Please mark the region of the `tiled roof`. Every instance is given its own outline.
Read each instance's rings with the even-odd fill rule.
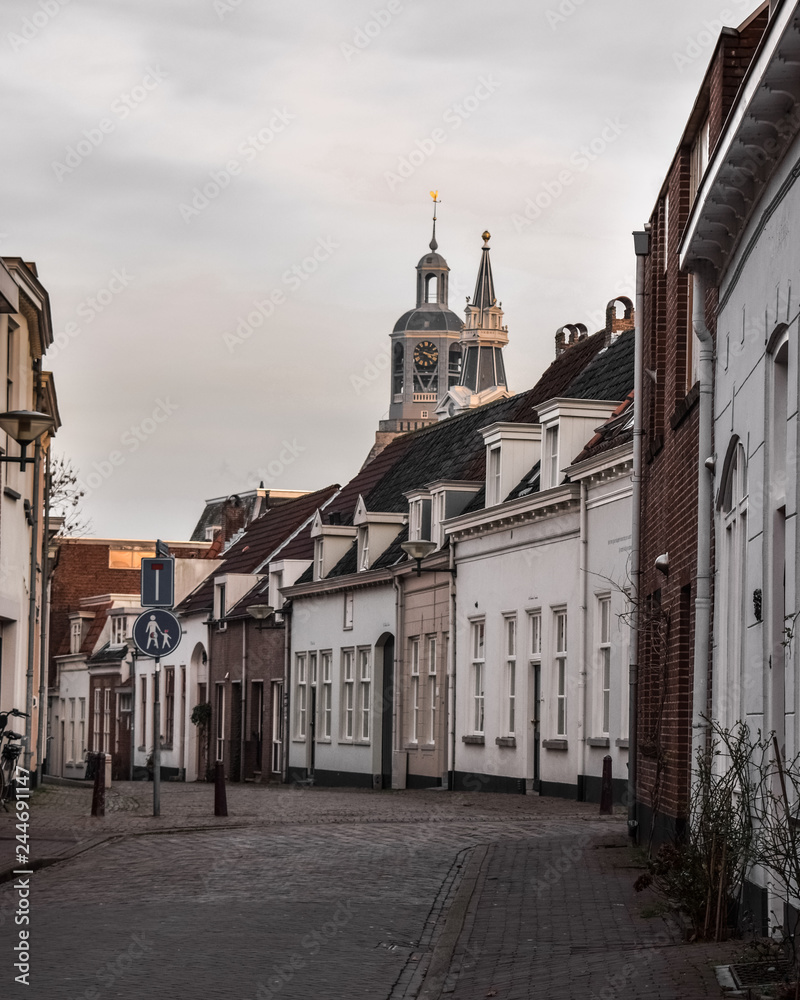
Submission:
[[[440,479],[462,480],[482,483],[485,478],[485,448],[480,429],[494,422],[536,422],[536,405],[551,398],[565,395],[579,374],[604,346],[605,334],[601,332],[570,347],[553,362],[533,388],[516,396],[494,402],[412,433],[407,438],[409,449],[405,456],[385,475],[365,499],[368,510],[386,512],[404,511],[408,505],[404,493]]]
[[[294,499],[268,510],[248,526],[243,534],[224,556],[222,564],[215,574],[203,581],[178,607],[179,613],[188,614],[209,610],[213,607],[213,576],[224,574],[242,574],[251,573],[302,525],[313,516],[316,510],[336,494],[338,486],[334,484],[323,489]],[[281,551],[281,557],[288,557]]]
[[[88,629],[81,646],[81,652],[88,656],[91,656],[99,639],[108,616],[108,613],[113,606],[113,602],[108,602],[94,609],[95,615]],[[66,652],[69,652],[69,636],[67,636],[67,648]]]
[[[634,385],[634,331],[621,333],[610,345],[595,356],[589,365],[574,378],[562,395],[566,398],[594,400],[623,400]]]

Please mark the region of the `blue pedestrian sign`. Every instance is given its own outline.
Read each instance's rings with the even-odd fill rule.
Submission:
[[[141,607],[155,607],[172,608],[174,604],[174,557],[149,557],[141,559]]]
[[[153,657],[161,657],[174,651],[180,643],[181,637],[181,629],[180,622],[172,612],[159,608],[154,608],[144,612],[137,617],[133,629],[133,640],[140,652]]]

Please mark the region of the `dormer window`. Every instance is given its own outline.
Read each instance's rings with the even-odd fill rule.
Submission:
[[[501,451],[500,444],[489,449],[489,465],[487,479],[487,505],[492,506],[501,502],[503,498],[501,491]]]
[[[226,612],[226,584],[222,583],[216,585],[215,590],[215,600],[214,617],[219,621],[225,618]]]
[[[546,488],[552,488],[558,485],[559,473],[558,448],[559,444],[559,430],[558,423],[547,428],[545,439],[545,459],[547,474]]]
[[[409,525],[408,536],[410,541],[431,540],[431,498],[429,493],[420,491],[413,491],[405,495],[409,502]]]
[[[80,652],[82,641],[82,620],[79,618],[72,620],[71,624],[70,641],[70,652],[74,654]]]
[[[111,645],[122,645],[125,641],[127,633],[127,626],[128,620],[126,615],[114,615],[111,619]]]
[[[323,538],[316,538],[314,546],[314,566],[313,577],[315,581],[323,579],[324,573],[324,561]]]
[[[358,571],[367,571],[370,567],[369,544],[369,530],[367,526],[363,526],[359,528],[357,541],[358,547]]]

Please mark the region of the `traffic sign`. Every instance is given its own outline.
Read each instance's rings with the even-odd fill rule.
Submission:
[[[142,653],[154,657],[161,657],[175,650],[181,641],[181,626],[179,621],[173,613],[162,608],[154,608],[140,614],[135,621],[132,634],[135,645]]]
[[[171,608],[174,604],[174,565],[175,561],[173,557],[150,557],[141,559],[141,607],[154,607]]]

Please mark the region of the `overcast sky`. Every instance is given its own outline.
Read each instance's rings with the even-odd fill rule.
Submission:
[[[430,189],[440,190],[438,244],[451,269],[450,306],[460,313],[476,279],[483,229],[490,229],[495,286],[510,330],[505,364],[512,390],[529,388],[552,359],[556,328],[576,321],[598,330],[607,300],[633,290],[632,232],[648,218],[723,22],[736,27],[757,4],[715,0],[337,0],[3,0],[0,72],[4,110],[0,253],[35,261],[50,296],[58,345],[44,359],[55,376],[63,424],[55,449],[71,458],[90,489],[84,504],[97,536],[186,538],[208,498],[254,488],[313,489],[354,476],[388,407],[387,344],[395,320],[415,303],[415,266],[430,240]]]

